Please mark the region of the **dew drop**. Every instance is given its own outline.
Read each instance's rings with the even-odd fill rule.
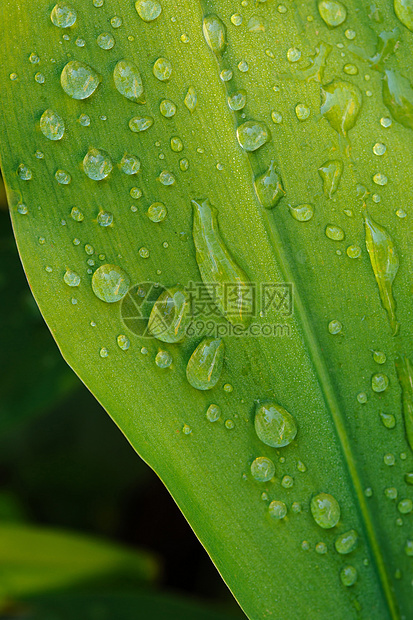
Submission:
[[[237,128],[237,138],[240,145],[245,151],[250,152],[257,150],[263,145],[270,140],[270,133],[265,123],[260,121],[247,121]]]
[[[54,25],[60,28],[67,28],[72,26],[75,24],[77,17],[76,10],[70,5],[65,2],[62,2],[55,5],[51,12],[51,20]]]
[[[219,420],[221,415],[221,409],[218,405],[214,404],[211,404],[208,408],[206,413],[206,417],[209,422],[215,422]]]
[[[162,221],[166,218],[167,214],[167,210],[164,204],[160,202],[157,202],[150,205],[148,209],[147,214],[148,218],[153,222],[157,223]]]
[[[270,480],[274,477],[275,473],[275,466],[272,460],[266,457],[257,457],[251,465],[251,473],[254,479],[259,482],[266,482]]]
[[[406,555],[410,557],[413,557],[413,540],[407,540],[405,544],[404,550]]]
[[[281,485],[285,488],[288,489],[293,487],[294,483],[294,481],[292,477],[288,475],[284,475],[281,481]]]
[[[216,54],[220,54],[226,47],[226,28],[223,22],[215,15],[212,14],[205,17],[203,21],[203,32],[205,40],[212,51]]]
[[[307,105],[300,103],[295,106],[295,112],[297,119],[301,121],[305,121],[310,115],[310,109]]]
[[[313,205],[309,204],[302,204],[295,207],[289,206],[290,213],[294,219],[301,222],[305,222],[311,220],[314,214],[314,209]]]
[[[98,35],[96,42],[100,48],[105,50],[109,50],[113,48],[115,44],[115,40],[112,34],[106,32]]]
[[[287,54],[287,58],[290,63],[294,63],[299,61],[301,57],[301,52],[298,48],[294,47],[288,49]]]
[[[247,61],[243,60],[238,63],[238,69],[242,72],[247,72],[249,68]]]
[[[357,396],[357,400],[360,404],[364,404],[366,403],[368,399],[367,398],[367,394],[363,392],[360,392]]]
[[[17,212],[22,215],[26,215],[28,213],[28,209],[26,205],[22,203],[19,203],[17,207]]]
[[[191,386],[199,390],[208,390],[213,388],[216,384],[221,376],[224,358],[224,344],[221,339],[205,338],[197,347],[192,354],[187,366],[186,373],[187,379]]]
[[[108,177],[113,167],[111,159],[107,152],[93,147],[91,147],[83,160],[83,169],[86,175],[91,179],[97,181],[102,180]]]
[[[405,498],[400,501],[397,506],[398,510],[401,514],[408,514],[412,512],[413,508],[413,502],[410,498]]]
[[[119,93],[128,99],[136,103],[144,103],[143,93],[144,91],[142,80],[138,67],[133,62],[126,60],[121,60],[116,65],[114,69],[113,75],[115,86]]]
[[[139,256],[144,259],[145,259],[149,258],[150,254],[149,249],[146,247],[144,246],[139,249]]]
[[[386,453],[383,458],[384,464],[391,467],[392,466],[394,466],[395,462],[395,458],[393,454],[389,453]]]
[[[413,0],[394,0],[394,9],[397,16],[401,23],[411,31],[413,31]]]
[[[223,82],[227,82],[231,80],[233,77],[233,73],[231,69],[223,69],[220,73],[220,78]]]
[[[190,112],[194,111],[197,105],[197,95],[195,89],[191,85],[188,89],[187,93],[186,93],[184,101],[185,105]]]
[[[257,404],[256,408],[254,424],[257,435],[260,440],[267,445],[274,447],[281,447],[286,446],[292,442],[296,436],[297,432],[297,426],[294,417],[282,407],[276,403],[271,401],[263,404]]]
[[[409,472],[405,474],[404,479],[406,483],[406,484],[411,485],[413,486],[413,472]]]
[[[24,164],[20,164],[17,169],[17,174],[20,179],[26,181],[28,181],[32,179],[33,175],[32,171]]]
[[[136,187],[132,187],[130,191],[130,196],[135,199],[138,199],[142,197],[142,190]]]
[[[275,110],[273,110],[271,114],[271,118],[274,123],[277,124],[281,124],[283,119],[281,113]]]
[[[158,178],[159,182],[163,185],[165,186],[169,186],[174,185],[175,181],[175,178],[173,174],[166,170],[162,170]]]
[[[106,347],[102,347],[99,353],[101,358],[107,358],[109,353],[107,348]]]
[[[50,140],[55,141],[59,140],[63,137],[65,130],[65,125],[63,120],[56,112],[51,109],[47,109],[42,115],[40,119],[40,128],[44,136]]]
[[[358,575],[357,570],[355,567],[349,565],[342,568],[340,572],[340,579],[343,585],[347,587],[351,587],[352,586],[356,583]]]
[[[137,133],[145,131],[149,129],[153,125],[154,121],[152,117],[146,116],[140,117],[136,116],[129,120],[129,127],[131,131]]]
[[[323,182],[323,192],[328,198],[332,198],[333,194],[337,191],[341,178],[343,171],[343,162],[340,160],[327,160],[318,170],[319,173]]]
[[[159,57],[155,62],[153,66],[153,75],[160,81],[168,81],[172,74],[172,64],[167,58]]]
[[[73,220],[77,222],[80,222],[84,220],[84,216],[81,210],[77,207],[73,207],[70,214]]]
[[[328,549],[327,550],[327,546],[324,542],[320,542],[316,544],[315,549],[316,553],[323,555],[327,553]]]
[[[320,15],[323,20],[329,27],[334,28],[340,25],[345,21],[347,16],[347,12],[346,8],[342,3],[335,0],[320,0],[318,3],[318,8]]]
[[[79,275],[71,269],[67,269],[64,275],[63,279],[65,283],[66,284],[70,287],[75,287],[79,286],[81,279]]]
[[[234,26],[239,26],[242,24],[243,20],[243,19],[242,15],[236,13],[231,16],[231,21]]]
[[[125,351],[129,349],[130,345],[130,341],[126,335],[125,335],[122,334],[117,336],[117,343],[120,349]]]
[[[83,126],[89,126],[91,121],[89,116],[85,114],[81,114],[78,119],[80,124]]]
[[[386,151],[386,146],[382,143],[377,142],[377,143],[374,144],[373,149],[373,153],[378,156],[382,156]]]
[[[120,163],[120,167],[122,172],[130,176],[138,173],[141,167],[141,162],[135,155],[125,154],[122,159]]]
[[[55,178],[58,183],[62,185],[69,185],[72,179],[71,175],[66,171],[62,169],[58,169],[55,174]]]
[[[349,63],[348,62],[345,66],[344,64],[343,71],[348,75],[357,75],[359,71],[357,66],[353,64]]]
[[[95,295],[101,300],[107,303],[114,303],[121,300],[127,293],[130,285],[130,281],[129,277],[123,269],[116,265],[110,264],[106,264],[99,267],[94,273],[92,279],[92,288]]]
[[[135,3],[135,7],[138,14],[141,19],[146,22],[151,22],[158,18],[162,11],[162,7],[160,3],[156,0],[137,0]]]
[[[163,342],[174,343],[182,341],[185,336],[190,319],[190,301],[186,292],[177,287],[173,287],[163,292],[159,297],[153,307],[150,316],[148,324],[148,330],[154,337]]]
[[[172,117],[176,114],[176,110],[177,110],[176,106],[172,101],[164,99],[160,103],[159,109],[163,117],[170,118]]]
[[[171,354],[167,351],[163,350],[159,350],[155,358],[155,362],[158,367],[163,369],[171,366],[173,359]]]
[[[277,500],[273,500],[270,504],[268,508],[269,515],[274,519],[279,520],[284,518],[287,514],[287,507],[285,503],[281,501]]]
[[[244,108],[246,104],[246,90],[240,90],[228,96],[228,105],[230,109],[234,111],[238,111]]]
[[[353,529],[339,535],[336,539],[334,544],[337,552],[342,555],[349,554],[357,548],[358,544],[358,533]]]
[[[328,121],[332,127],[341,135],[346,136],[348,131],[355,125],[362,103],[362,94],[358,87],[348,82],[335,80],[321,88],[321,113]]]
[[[340,241],[344,239],[345,238],[345,234],[343,230],[338,226],[334,225],[328,225],[325,230],[325,233],[328,238],[335,241]]]
[[[122,26],[123,22],[122,18],[117,16],[113,16],[110,21],[111,25],[114,29],[118,29],[119,28]]]
[[[376,373],[378,374],[374,374],[371,380],[372,390],[378,393],[385,391],[388,387],[389,385],[389,381],[388,376],[382,373]]]
[[[384,492],[387,499],[393,500],[397,499],[398,495],[398,493],[397,489],[393,487],[388,487],[390,488],[386,488]]]
[[[385,76],[382,85],[384,103],[390,112],[393,118],[402,125],[407,128],[413,129],[413,89],[410,81],[396,70],[389,69],[385,71]]]
[[[97,89],[101,81],[101,76],[94,71],[91,67],[84,63],[79,61],[71,61],[66,64],[62,72],[60,81],[63,89],[71,98],[79,100],[85,99],[91,96]]]
[[[320,493],[312,498],[311,501],[310,507],[312,515],[316,523],[321,527],[325,529],[329,529],[335,527],[339,521],[340,517],[340,507],[336,499],[332,495],[325,493]]]
[[[281,179],[275,168],[275,160],[271,160],[269,167],[266,171],[255,179],[254,184],[254,188],[261,205],[267,209],[271,209],[277,205],[279,201],[285,194]]]
[[[100,226],[105,227],[111,226],[113,222],[113,214],[109,212],[105,211],[100,211],[98,214],[97,218],[97,222]]]
[[[332,320],[328,325],[328,330],[330,334],[335,335],[341,332],[342,330],[342,325],[340,321],[336,320]]]

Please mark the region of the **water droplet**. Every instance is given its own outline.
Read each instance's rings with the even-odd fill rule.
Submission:
[[[378,393],[385,391],[388,387],[389,385],[389,381],[388,376],[382,373],[378,373],[373,375],[371,382],[372,390]]]
[[[247,72],[249,68],[247,61],[243,60],[238,63],[238,69],[242,72]]]
[[[396,367],[398,379],[402,390],[402,410],[404,422],[406,437],[408,444],[413,452],[413,366],[409,358],[398,355],[396,357]]]
[[[193,236],[196,252],[196,258],[203,283],[214,287],[214,302],[223,315],[227,318],[230,323],[247,325],[251,317],[251,301],[248,297],[248,287],[249,281],[247,276],[234,260],[220,236],[217,218],[217,210],[209,204],[208,200],[202,201],[192,201],[194,215],[193,224]],[[230,304],[225,296],[229,292],[231,296]],[[224,291],[224,283],[227,288],[230,282],[230,291]]]
[[[287,514],[287,507],[285,503],[281,501],[277,500],[273,500],[270,504],[268,508],[269,515],[274,519],[278,519],[276,520],[283,519]]]
[[[393,454],[389,453],[387,454],[385,454],[383,458],[384,464],[388,466],[394,466],[395,462],[395,458]]]
[[[121,300],[127,294],[130,284],[130,279],[123,269],[116,265],[110,264],[106,264],[99,267],[94,273],[92,279],[92,288],[95,295],[101,300],[107,303],[113,303]]]
[[[18,213],[22,215],[26,215],[28,213],[28,209],[26,205],[22,203],[20,203],[19,205],[18,203],[17,209]]]
[[[130,341],[127,337],[127,336],[122,334],[117,336],[117,343],[120,349],[126,351],[124,350],[128,350],[130,346]]]
[[[360,392],[357,396],[357,400],[360,404],[364,404],[366,403],[368,399],[367,398],[367,394],[363,392]]]
[[[284,475],[281,481],[281,484],[283,487],[288,489],[293,487],[294,483],[294,481],[292,477],[288,475]]]
[[[268,209],[274,208],[285,194],[280,177],[275,168],[275,160],[271,160],[269,167],[266,171],[255,179],[254,186],[256,194],[262,206]]]
[[[160,81],[167,81],[170,79],[172,72],[172,63],[166,58],[161,57],[156,60],[153,66],[153,75]]]
[[[143,21],[148,22],[154,21],[157,17],[158,18],[162,11],[162,7],[160,3],[156,0],[137,0],[135,3],[135,7],[138,14]]]
[[[227,82],[231,80],[233,77],[233,73],[231,69],[223,69],[220,73],[220,78],[223,82]]]
[[[86,244],[84,248],[87,255],[90,255],[94,254],[94,249],[92,245],[88,244]],[[95,264],[93,260],[89,258],[88,263],[88,264],[92,266]]]
[[[386,146],[382,143],[377,142],[377,143],[374,144],[373,149],[373,153],[378,156],[382,156],[386,151]]]
[[[387,231],[378,224],[374,222],[367,212],[365,212],[364,219],[366,234],[366,245],[378,287],[381,300],[383,307],[387,311],[390,324],[395,335],[399,328],[396,318],[396,306],[392,291],[392,285],[399,267],[399,261],[393,241]]]
[[[358,87],[348,82],[336,80],[321,88],[321,113],[328,121],[332,127],[341,135],[346,136],[348,131],[354,126],[361,108],[362,102],[362,94]]]
[[[380,417],[382,422],[385,427],[389,429],[393,429],[396,425],[396,419],[394,415],[392,414],[380,413]]]
[[[233,386],[231,384],[227,383],[225,384],[224,384],[223,388],[225,392],[230,393],[233,391]]]
[[[99,353],[101,358],[107,358],[109,353],[107,348],[106,347],[102,347]]]
[[[260,440],[267,445],[274,447],[281,447],[286,446],[292,442],[296,436],[297,432],[297,428],[295,420],[291,414],[275,402],[270,401],[261,405],[257,404],[256,408],[254,424],[257,435]]]
[[[341,178],[343,171],[343,162],[340,160],[327,160],[318,170],[323,182],[323,191],[326,197],[332,198],[333,194],[337,191]]]
[[[294,47],[288,49],[287,54],[287,58],[289,62],[294,63],[299,61],[301,57],[301,52],[298,48]]]
[[[184,101],[185,105],[190,112],[194,111],[197,105],[197,95],[195,90],[194,87],[190,86],[186,94]]]
[[[349,565],[342,568],[340,572],[340,579],[343,585],[347,587],[351,587],[352,586],[356,583],[358,575],[357,570],[355,567]]]
[[[231,21],[233,25],[238,26],[242,25],[243,19],[242,15],[238,14],[233,14],[231,17]]]
[[[170,367],[173,361],[172,355],[167,351],[163,350],[159,350],[155,358],[155,362],[158,367],[163,369],[166,368]]]
[[[98,35],[96,42],[100,48],[105,50],[109,50],[113,48],[115,44],[115,40],[112,34],[106,32]]]
[[[300,503],[298,502],[293,502],[292,506],[291,507],[293,513],[297,514],[301,512],[302,511],[302,507]]]
[[[341,332],[342,330],[342,325],[340,321],[336,320],[332,320],[328,325],[328,330],[330,334],[335,335]]]
[[[149,258],[150,254],[149,249],[146,247],[144,246],[139,249],[139,255],[140,257],[145,259]]]
[[[94,71],[91,67],[80,61],[71,61],[65,65],[61,75],[61,85],[64,91],[72,98],[78,100],[86,99],[92,95],[98,87],[101,81],[101,76]]]
[[[160,202],[156,202],[151,205],[148,209],[147,214],[148,218],[153,222],[157,223],[162,221],[166,218],[167,214],[167,210],[164,204]]]
[[[211,422],[215,422],[219,420],[221,415],[221,409],[218,405],[212,404],[208,407],[206,414],[206,418]]]
[[[135,199],[139,199],[143,194],[142,195],[142,190],[136,187],[132,187],[130,191],[130,196]]]
[[[37,64],[41,61],[40,60],[39,56],[35,53],[31,53],[29,57],[29,61],[33,64]]]
[[[71,182],[72,178],[70,174],[66,171],[62,169],[58,169],[55,174],[55,178],[58,183],[62,185],[67,185]]]
[[[122,26],[123,22],[122,18],[117,16],[113,16],[110,21],[111,25],[114,29],[117,29]]]
[[[276,124],[281,124],[283,119],[281,113],[280,113],[277,111],[273,110],[271,114],[272,121]]]
[[[364,492],[365,496],[369,498],[373,496],[373,490],[369,487],[367,487]]]
[[[410,498],[406,498],[404,499],[403,499],[399,502],[397,507],[399,512],[402,514],[408,514],[412,512],[413,508],[413,502]]]
[[[403,219],[407,217],[407,214],[403,209],[399,208],[401,209],[397,209],[395,213],[396,213],[397,217],[400,217],[398,218]]]
[[[387,499],[394,500],[397,498],[398,494],[398,493],[397,489],[393,487],[388,487],[390,488],[386,488],[384,492]]]
[[[121,60],[116,64],[113,75],[115,86],[119,93],[128,99],[136,103],[144,103],[144,99],[143,95],[144,89],[140,73],[138,67],[133,62],[126,60]]]
[[[148,327],[150,333],[156,338],[164,342],[173,343],[180,342],[184,338],[190,319],[189,315],[190,311],[190,301],[186,292],[176,287],[174,287],[163,292],[159,297],[153,307],[149,318]]]
[[[186,375],[189,383],[195,388],[199,390],[208,390],[214,387],[219,380],[222,370],[224,358],[224,344],[221,339],[205,338],[197,347],[192,354],[187,366]]]
[[[134,175],[138,173],[140,169],[141,165],[140,161],[135,155],[125,154],[122,159],[120,163],[120,167],[123,173],[130,175]]]
[[[251,473],[254,479],[259,482],[266,482],[270,480],[274,477],[275,473],[275,466],[272,460],[266,457],[257,457],[251,465]]]
[[[129,120],[129,127],[133,132],[138,133],[144,131],[148,129],[153,125],[154,121],[152,117],[146,116],[140,117],[136,116]]]
[[[173,174],[166,170],[162,170],[158,178],[159,181],[162,185],[169,186],[173,185],[175,182],[175,178]]]
[[[270,140],[270,133],[265,123],[260,121],[247,121],[238,127],[237,132],[237,138],[240,145],[245,151],[250,152],[257,150],[263,145]]]
[[[51,20],[54,25],[60,28],[67,28],[72,26],[75,24],[77,17],[76,10],[70,5],[65,2],[62,2],[55,5],[51,12]]]
[[[65,125],[63,119],[55,112],[51,109],[47,109],[42,115],[40,119],[40,128],[44,136],[49,139],[54,141],[59,140],[63,137],[65,130]]]
[[[402,125],[407,128],[413,129],[413,89],[410,81],[396,70],[388,69],[385,72],[385,77],[382,83],[383,93],[383,99],[384,103],[389,110],[393,118]]]
[[[412,557],[413,555],[413,540],[407,540],[405,545],[404,550],[407,556]]]
[[[295,207],[289,206],[290,212],[293,218],[301,222],[305,222],[311,220],[314,214],[314,209],[313,205],[309,204],[302,204]]]
[[[387,178],[384,174],[380,173],[376,173],[373,177],[373,179],[372,179],[375,184],[382,186],[386,185],[388,183],[388,179]]]
[[[71,210],[71,216],[74,221],[79,222],[83,221],[84,217],[84,216],[81,210],[77,207],[73,207]]]
[[[175,152],[180,152],[184,149],[182,141],[178,136],[175,136],[171,138],[170,142],[171,146],[171,150]]]
[[[336,549],[338,553],[343,554],[349,554],[357,548],[358,544],[358,533],[353,529],[339,535],[336,539],[334,544]]]
[[[397,16],[401,23],[411,31],[413,31],[413,0],[394,0],[394,9]]]
[[[328,238],[335,241],[340,241],[344,239],[345,238],[345,234],[343,230],[338,226],[334,225],[327,225],[326,230],[325,228],[325,233]]]
[[[297,119],[301,121],[305,121],[310,115],[310,109],[307,105],[300,103],[295,106],[295,112]]]
[[[97,181],[105,179],[111,173],[113,166],[110,156],[105,151],[92,147],[91,147],[83,160],[83,169],[86,175],[91,179]]]
[[[356,35],[356,33],[355,31],[351,29],[347,29],[344,34],[348,40],[352,40],[355,39]]]
[[[303,541],[301,544],[302,549],[308,551],[310,549],[310,545],[308,541]]]
[[[189,162],[186,158],[184,158],[179,161],[180,168],[183,172],[184,171],[188,170],[189,166]]]
[[[35,153],[35,157],[38,159],[44,159],[44,153],[42,151],[38,150]]]
[[[347,247],[346,252],[349,257],[353,259],[359,258],[361,255],[361,249],[359,246],[355,245],[351,245]]]
[[[90,118],[89,116],[85,114],[81,114],[79,117],[79,123],[83,126],[89,126],[90,124]]]
[[[27,181],[32,179],[33,175],[32,171],[24,164],[20,164],[17,169],[17,174],[21,180]]]
[[[344,64],[343,71],[348,75],[357,75],[359,71],[357,66],[353,64],[349,63],[345,65]]]
[[[203,32],[205,40],[212,51],[216,54],[220,54],[226,47],[226,28],[223,22],[215,15],[212,14],[205,17],[203,21]]]
[[[323,555],[327,553],[328,549],[327,550],[327,546],[324,542],[320,542],[316,544],[315,549],[316,553],[321,554]]]
[[[111,226],[113,222],[113,214],[109,212],[105,211],[100,211],[98,214],[97,218],[97,222],[100,226],[105,227]]]
[[[172,101],[168,100],[165,99],[160,102],[160,106],[159,106],[161,114],[166,118],[170,118],[174,116],[176,112],[176,106]]]
[[[240,90],[228,96],[228,105],[230,109],[234,111],[238,111],[244,108],[246,104],[246,90]]]
[[[336,499],[332,495],[325,493],[320,493],[312,498],[310,506],[312,515],[316,523],[321,527],[325,529],[329,529],[335,527],[339,521],[340,517],[340,507]]]
[[[318,3],[318,9],[321,17],[324,21],[329,27],[334,28],[342,24],[346,20],[347,12],[346,7],[342,3],[335,0],[320,0]]]

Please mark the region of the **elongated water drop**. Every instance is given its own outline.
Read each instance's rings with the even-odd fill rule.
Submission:
[[[197,95],[195,90],[194,87],[190,86],[185,96],[184,101],[185,105],[190,112],[194,111],[197,105]]]
[[[137,0],[135,3],[135,7],[138,14],[143,21],[148,22],[154,21],[160,15],[162,11],[162,7],[160,3],[156,0]]]
[[[234,260],[221,237],[219,231],[217,217],[217,210],[211,206],[208,200],[200,201],[192,200],[194,216],[193,225],[193,236],[196,252],[196,258],[203,283],[214,285],[215,295],[214,301],[222,314],[233,324],[241,324],[248,325],[253,311],[250,293],[250,283],[247,276]]]
[[[95,295],[101,300],[107,303],[114,303],[121,300],[127,294],[130,284],[130,279],[126,272],[117,265],[110,264],[106,264],[99,267],[94,273],[92,277],[92,288]]]
[[[349,554],[357,548],[358,542],[358,533],[354,530],[350,530],[341,534],[336,538],[335,543],[335,547],[338,553],[343,554]]]
[[[238,127],[237,132],[237,138],[240,145],[245,151],[250,152],[257,150],[263,145],[270,140],[271,134],[265,123],[260,121],[247,121]]]
[[[340,518],[340,507],[336,499],[332,495],[325,493],[320,493],[312,498],[310,505],[311,512],[314,519],[317,524],[324,529],[329,529],[336,526]]]
[[[70,61],[64,66],[61,76],[61,85],[63,89],[71,98],[79,100],[85,99],[91,96],[98,87],[101,81],[101,76],[97,73],[91,67],[84,63],[79,61]]]
[[[346,7],[342,3],[337,0],[320,0],[318,3],[318,8],[320,15],[325,23],[331,28],[334,28],[340,25],[345,21],[347,14]]]
[[[132,62],[128,60],[121,60],[116,65],[113,74],[115,86],[119,93],[128,99],[136,103],[145,103],[143,95],[144,89],[140,73],[138,67]]]
[[[162,342],[173,343],[182,341],[185,336],[186,330],[191,320],[190,313],[190,301],[186,292],[177,287],[173,287],[163,292],[156,301],[153,307],[149,318],[148,325],[149,332],[156,338]]]
[[[413,451],[413,365],[410,359],[401,355],[397,355],[395,361],[398,378],[402,392],[402,411],[404,423],[406,438],[411,450]],[[413,481],[413,474],[412,476],[412,483]]]
[[[63,137],[65,130],[65,125],[63,119],[55,112],[51,109],[47,109],[42,115],[40,121],[40,128],[44,136],[49,139],[53,141],[59,140]]]
[[[215,15],[207,15],[203,21],[203,33],[206,41],[211,50],[216,54],[220,54],[226,47],[226,28],[223,22]]]
[[[314,213],[314,209],[313,205],[305,203],[294,207],[289,205],[290,212],[293,218],[300,222],[304,222],[308,221],[313,218]]]
[[[98,181],[107,177],[112,170],[113,166],[110,156],[104,151],[91,147],[83,160],[83,169],[85,173],[90,179]]]
[[[76,10],[70,5],[65,2],[61,2],[56,4],[52,10],[50,16],[52,23],[56,26],[60,28],[67,28],[72,26],[75,24],[77,17]]]
[[[318,170],[319,173],[323,181],[323,191],[326,196],[331,199],[333,195],[338,189],[343,170],[343,162],[340,160],[327,160]]]
[[[357,569],[354,567],[349,565],[342,568],[340,572],[340,579],[343,585],[347,587],[351,587],[352,586],[356,583],[358,575]]]
[[[394,335],[398,332],[399,325],[396,318],[396,305],[392,290],[392,285],[399,267],[399,261],[395,246],[390,236],[385,229],[375,222],[366,211],[364,215],[364,219],[366,235],[366,245],[378,287],[382,305],[387,312],[390,324]]]
[[[285,194],[280,176],[278,174],[275,168],[275,160],[271,160],[271,163],[266,171],[255,179],[254,186],[256,194],[262,206],[268,209],[275,207],[279,201]]]
[[[254,422],[255,430],[259,439],[267,445],[274,447],[282,447],[286,446],[293,441],[297,433],[297,426],[294,417],[280,405],[272,401],[261,404],[257,404],[256,409]]]
[[[383,95],[383,99],[384,103],[389,110],[393,118],[402,125],[407,128],[413,129],[413,89],[409,80],[397,71],[389,68],[385,73],[384,79],[382,83]]]
[[[139,133],[147,130],[153,125],[154,121],[153,117],[146,116],[140,117],[136,116],[129,120],[129,127],[133,133]]]
[[[213,388],[216,384],[221,376],[224,358],[224,344],[221,339],[205,338],[198,346],[192,354],[187,366],[186,375],[189,383],[195,388],[199,390],[208,390]]]
[[[397,16],[401,23],[405,26],[410,30],[413,31],[413,0],[394,0],[394,9]]]
[[[344,81],[335,80],[321,88],[321,113],[328,121],[333,128],[341,135],[346,136],[348,131],[354,126],[362,105],[362,94],[358,87],[348,82]]]

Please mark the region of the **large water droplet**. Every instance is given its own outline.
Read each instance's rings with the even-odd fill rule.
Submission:
[[[162,11],[162,7],[159,1],[153,0],[137,0],[135,3],[135,7],[138,14],[142,20],[146,22],[150,22],[156,19],[160,15]]]
[[[180,342],[185,336],[186,330],[190,321],[190,302],[187,293],[177,287],[173,287],[163,292],[159,297],[153,307],[150,316],[148,324],[148,328],[151,334],[156,338],[164,342],[171,343]]]
[[[207,15],[203,21],[203,34],[208,45],[214,53],[219,54],[226,48],[226,28],[223,22],[215,15]]]
[[[187,366],[186,375],[189,383],[195,388],[199,390],[208,390],[214,387],[219,380],[222,370],[224,358],[224,344],[221,339],[205,338],[198,346],[192,354]]]
[[[342,24],[345,20],[347,15],[347,11],[345,6],[340,2],[336,0],[320,0],[318,3],[318,8],[320,15],[324,21],[329,27],[334,28]]]
[[[321,527],[325,529],[329,529],[335,527],[339,521],[340,517],[340,507],[336,499],[332,495],[325,493],[320,493],[312,498],[310,506],[312,515],[316,523]]]
[[[237,138],[240,145],[245,151],[251,152],[256,150],[270,140],[271,135],[265,123],[260,121],[246,121],[237,128]]]
[[[291,443],[296,436],[297,432],[297,428],[295,420],[291,414],[275,402],[271,401],[263,404],[257,404],[256,408],[254,424],[257,435],[261,441],[267,445],[274,447],[282,447]]]
[[[101,300],[107,303],[113,303],[121,300],[127,293],[130,285],[130,281],[129,277],[123,269],[116,265],[110,264],[106,264],[99,267],[94,273],[92,277],[92,288],[95,295]]]
[[[362,94],[358,87],[348,82],[335,80],[321,88],[321,113],[335,130],[342,135],[346,137],[347,132],[354,126],[361,108],[362,102]]]
[[[113,165],[110,156],[105,151],[92,147],[91,147],[83,160],[83,169],[85,173],[90,179],[98,181],[107,177],[113,169]]]
[[[60,28],[67,28],[72,26],[75,24],[77,17],[76,10],[70,5],[65,2],[60,2],[54,6],[51,12],[51,20],[54,25]]]
[[[327,160],[318,170],[321,177],[323,181],[323,192],[328,198],[332,198],[333,194],[337,191],[343,171],[343,162],[340,160]]]
[[[383,95],[383,99],[384,103],[389,110],[393,118],[402,125],[407,128],[413,129],[413,89],[409,80],[394,69],[389,69],[385,71],[385,76],[382,83]]]
[[[79,100],[85,99],[89,97],[95,92],[101,81],[101,76],[94,71],[91,67],[80,61],[70,61],[64,66],[61,76],[61,85],[63,89],[71,98]]]
[[[335,547],[338,553],[343,554],[348,554],[355,550],[358,545],[358,533],[354,530],[350,530],[341,534],[336,538],[335,543]]]
[[[65,130],[65,125],[63,119],[55,112],[51,109],[47,109],[42,115],[40,121],[40,128],[45,137],[49,139],[54,141],[59,140],[63,137]]]
[[[274,477],[275,473],[275,468],[274,464],[272,460],[266,457],[257,457],[251,465],[251,473],[254,479],[259,482],[266,482],[270,480]]]
[[[394,9],[397,16],[401,23],[405,26],[410,30],[413,31],[413,0],[394,0]]]
[[[131,101],[138,103],[144,103],[143,91],[144,91],[142,80],[137,66],[133,62],[126,60],[121,60],[116,65],[113,74],[115,86],[119,93]]]
[[[275,207],[279,201],[285,194],[280,176],[278,174],[275,168],[275,160],[272,160],[267,170],[255,179],[254,186],[256,194],[262,206],[268,209]]]

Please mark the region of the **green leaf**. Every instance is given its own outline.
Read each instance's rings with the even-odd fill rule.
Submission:
[[[397,19],[390,2],[317,3],[250,2],[237,8],[227,0],[185,3],[183,7],[150,1],[102,6],[73,2],[78,19],[66,30],[52,24],[48,2],[6,2],[2,10],[2,162],[19,250],[37,302],[67,362],[93,392],[142,457],[164,481],[247,615],[254,620],[269,617],[312,618],[400,618],[412,614],[411,495],[412,450],[406,438],[404,420],[410,421],[412,377],[404,369],[399,383],[394,361],[412,359],[411,272],[411,128],[412,34]],[[158,319],[171,318],[172,303],[163,289],[179,287],[178,311],[162,338],[153,315],[150,325],[158,340],[149,337],[135,307],[149,289],[148,281],[161,284],[150,293],[164,295]],[[189,321],[184,288],[201,281],[218,291],[210,322]],[[242,304],[250,282],[260,290],[267,283],[267,306],[257,303],[256,316],[248,317]],[[224,338],[224,369],[215,385],[223,349],[205,344],[191,357],[205,335]],[[132,65],[121,89],[112,72],[123,59]],[[225,307],[222,284],[232,281],[235,312]],[[337,552],[355,539],[358,545],[349,555]],[[294,291],[293,315],[282,296]],[[249,322],[256,335],[236,337]],[[209,367],[192,367],[203,351]],[[282,428],[288,420],[288,446]],[[51,121],[41,130],[44,112]],[[188,337],[176,343],[183,328]]]
[[[37,597],[27,601],[30,611],[29,620],[76,620],[80,617],[84,620],[94,620],[96,615],[98,609],[101,619],[134,620],[147,620],[163,620],[167,618],[183,620],[232,620],[238,617],[211,609],[194,601],[154,592],[121,593],[113,592],[105,593],[95,592],[93,593],[77,593],[53,595]]]
[[[65,589],[116,575],[137,583],[151,582],[159,572],[155,561],[149,554],[142,552],[133,552],[115,545],[88,537],[68,532],[9,523],[0,526],[0,567],[1,585],[0,594],[2,603],[12,600],[45,593],[58,589]]]

